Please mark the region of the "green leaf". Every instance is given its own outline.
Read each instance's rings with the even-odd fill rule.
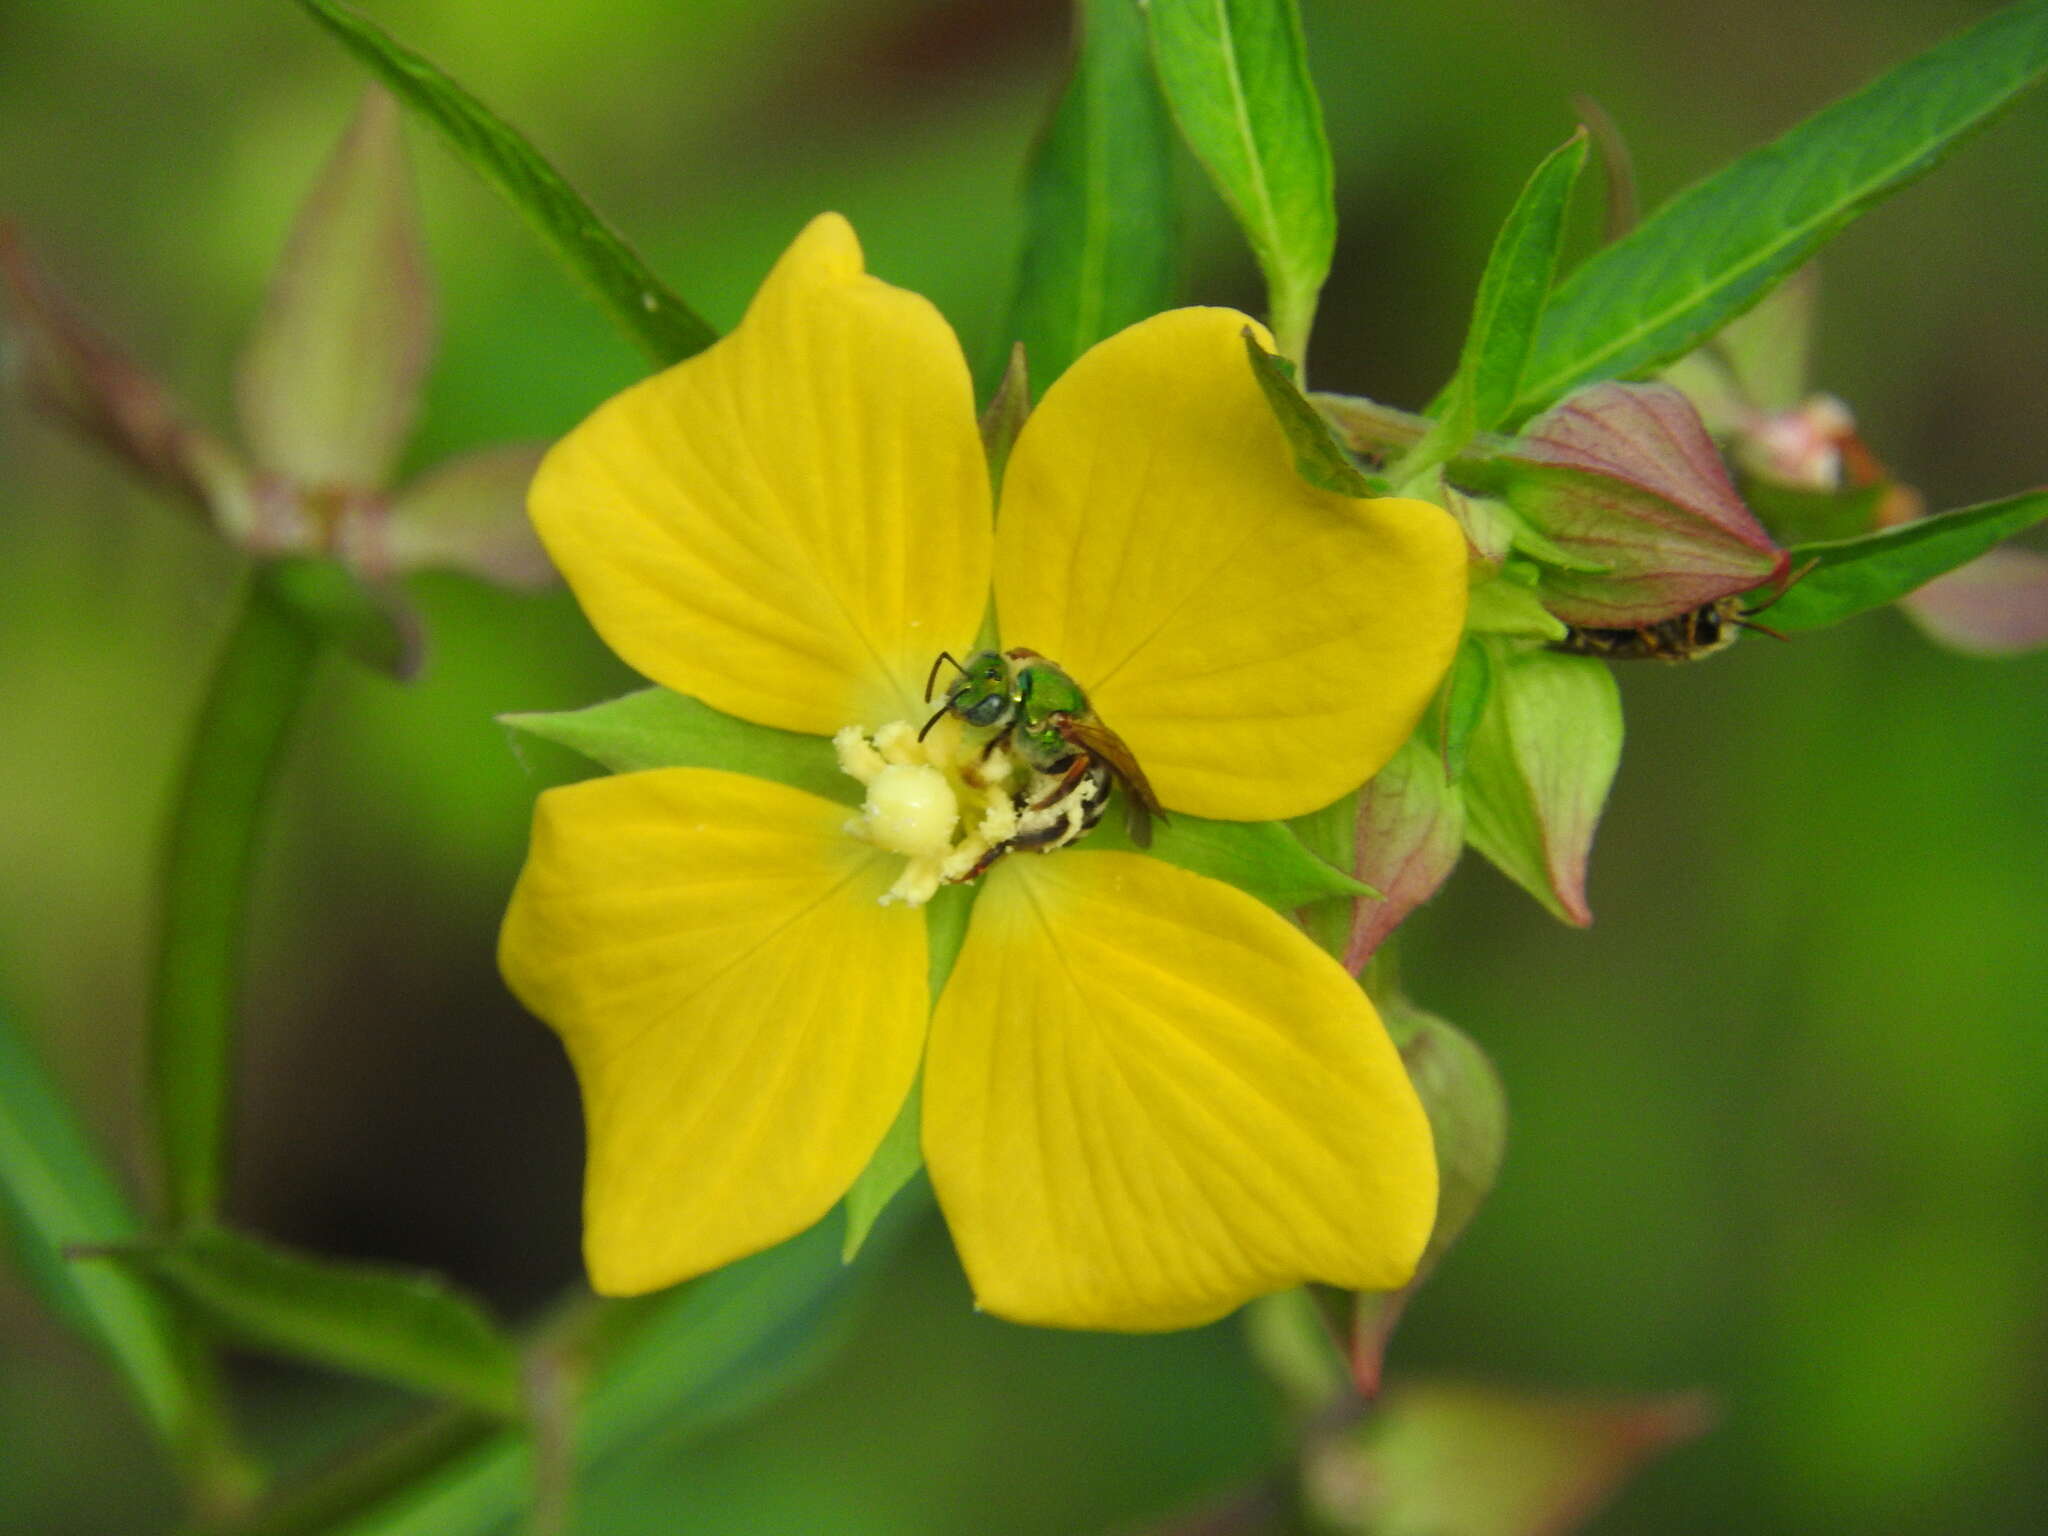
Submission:
[[[53,1309],[103,1347],[120,1371],[153,1426],[168,1441],[177,1442],[185,1431],[194,1398],[172,1320],[157,1295],[124,1273],[69,1261],[64,1254],[71,1245],[126,1240],[138,1234],[138,1221],[109,1171],[96,1155],[68,1102],[6,1015],[0,1013],[0,1220],[28,1281]]]
[[[578,1477],[591,1478],[607,1459],[658,1441],[667,1450],[750,1411],[818,1364],[843,1336],[854,1304],[885,1270],[879,1263],[843,1266],[831,1222],[823,1222],[791,1241],[641,1304],[650,1314],[594,1370],[576,1418],[574,1446]],[[371,1483],[370,1496],[336,1518],[335,1506],[347,1502],[331,1490],[311,1489],[303,1502],[324,1511],[319,1521],[255,1523],[250,1531],[322,1532],[322,1536],[484,1536],[503,1531],[529,1511],[533,1493],[527,1436],[507,1430],[455,1451],[433,1473],[393,1486]],[[929,1197],[899,1201],[868,1241],[871,1250],[893,1246],[930,1208]]]
[[[270,590],[301,626],[373,670],[403,680],[416,676],[422,660],[423,643],[417,618],[396,591],[371,587],[334,560],[310,557],[289,557],[269,562],[264,574]]]
[[[1307,67],[1295,0],[1149,0],[1146,7],[1161,84],[1184,137],[1241,226],[1267,280],[1271,321],[1280,353],[1299,363],[1303,357],[1321,287],[1331,265],[1336,232],[1332,166],[1320,107]]]
[[[1355,867],[1359,793],[1355,791],[1320,809],[1293,819],[1286,824],[1306,850],[1322,864],[1349,874]],[[1309,935],[1332,956],[1341,959],[1349,948],[1357,902],[1354,896],[1326,898],[1305,906],[1295,914]],[[1380,894],[1365,886],[1363,894],[1376,898]]]
[[[524,137],[428,60],[401,44],[379,26],[333,0],[300,0],[301,5],[406,103],[440,130],[462,160],[504,195],[655,364],[663,367],[700,351],[717,339],[717,333],[663,284],[611,226],[601,218]]]
[[[1005,369],[979,422],[981,438],[989,466],[991,482],[999,498],[1003,478],[1010,453],[1032,408],[1027,354],[1021,341],[1012,346]]]
[[[1866,208],[1932,169],[1973,132],[1984,128],[2048,67],[2048,0],[2025,0],[1931,49],[1667,202],[1632,233],[1589,258],[1557,289],[1544,318],[1513,415],[1541,409],[1580,384],[1603,378],[1640,376],[1681,356],[1754,304]]]
[[[1150,854],[1178,867],[1232,884],[1284,914],[1323,899],[1374,895],[1371,888],[1311,853],[1287,825],[1275,822],[1244,823],[1207,820],[1178,812],[1153,822]],[[1134,850],[1121,820],[1112,813],[1074,852]]]
[[[1365,499],[1382,493],[1357,466],[1336,437],[1335,430],[1298,387],[1293,366],[1285,358],[1265,350],[1248,326],[1243,337],[1252,372],[1295,454],[1295,466],[1302,479],[1318,488]]]
[[[1020,275],[1004,339],[1022,342],[1041,392],[1092,344],[1171,305],[1177,284],[1176,235],[1171,129],[1149,59],[1145,24],[1135,0],[1080,0],[1076,7],[1076,53],[1068,83],[1030,159],[1025,182],[1025,238]]]
[[[839,770],[832,745],[827,739],[759,725],[722,713],[695,699],[656,686],[582,709],[551,713],[516,713],[499,716],[501,723],[518,732],[572,749],[615,773],[665,767],[704,767],[768,779],[844,803],[858,805],[863,797],[859,784]]]
[[[1458,371],[1443,397],[1448,409],[1434,409],[1428,414],[1448,416],[1460,441],[1501,425],[1516,402],[1523,372],[1537,335],[1556,272],[1571,197],[1587,159],[1588,137],[1583,127],[1541,162],[1518,198],[1493,247],[1480,284]]]
[[[509,1418],[521,1413],[518,1355],[477,1303],[434,1275],[319,1258],[224,1229],[207,1227],[166,1243],[96,1248],[90,1256],[155,1282],[231,1337],[316,1362],[461,1400]]]
[[[1795,546],[1790,555],[1793,572],[1812,565],[1769,609],[1768,626],[1779,631],[1804,631],[1826,627],[1865,611],[1891,603],[1935,577],[1975,559],[2001,541],[2048,518],[2048,490],[2034,490],[1997,501],[1929,517],[1860,538]]]

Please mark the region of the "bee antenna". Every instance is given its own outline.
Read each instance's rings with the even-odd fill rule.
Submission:
[[[1782,642],[1789,642],[1789,636],[1777,629],[1755,621],[1745,614],[1736,616],[1733,621],[1740,629],[1760,633]]]
[[[1789,574],[1770,597],[1757,606],[1743,610],[1741,617],[1745,619],[1750,618],[1767,610],[1778,602],[1796,585],[1814,570],[1820,563],[1819,557],[1815,556]]]
[[[922,743],[929,732],[949,711],[951,705],[942,705],[933,714],[919,731],[916,739]]]
[[[965,669],[949,652],[941,651],[935,659],[929,671],[923,694],[925,702],[930,702],[938,670],[942,663],[951,664],[956,670],[965,674]],[[931,729],[928,722],[926,730]]]

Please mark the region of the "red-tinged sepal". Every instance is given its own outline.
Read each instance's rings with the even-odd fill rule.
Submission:
[[[172,391],[93,325],[34,261],[12,227],[0,223],[0,294],[4,294],[10,337],[10,369],[34,403],[76,433],[121,460],[146,481],[212,519],[233,538],[252,518],[250,479],[232,450],[190,419]]]
[[[1492,685],[1484,713],[1472,734],[1463,779],[1467,841],[1560,919],[1581,927],[1593,921],[1586,894],[1587,867],[1595,831],[1620,760],[1623,728],[1619,694],[1610,669],[1602,661],[1491,640]]]
[[[525,513],[525,497],[546,445],[514,443],[480,449],[444,462],[342,527],[338,551],[355,568],[375,580],[423,569],[457,570],[512,590],[539,590],[559,580]]]
[[[1386,1348],[1407,1304],[1472,1220],[1494,1186],[1501,1166],[1507,1127],[1506,1094],[1492,1062],[1475,1042],[1453,1025],[1396,995],[1377,998],[1382,1017],[1398,1046],[1431,1126],[1439,1167],[1439,1197],[1435,1224],[1414,1278],[1399,1291],[1357,1293],[1352,1300],[1345,1347],[1354,1386],[1368,1398],[1378,1394]]]
[[[1303,1503],[1317,1529],[1334,1533],[1453,1532],[1468,1536],[1549,1536],[1582,1528],[1649,1459],[1701,1435],[1713,1423],[1712,1403],[1701,1394],[1624,1398],[1529,1392],[1461,1383],[1413,1381],[1392,1386],[1374,1414],[1311,1445],[1303,1461]]]
[[[1407,916],[1436,892],[1456,865],[1465,841],[1465,811],[1460,790],[1448,778],[1442,753],[1426,732],[1417,732],[1358,794],[1354,874],[1383,895],[1381,900],[1357,898],[1344,963],[1356,974]]]
[[[1651,624],[1784,577],[1788,559],[1739,496],[1696,409],[1680,391],[1666,384],[1605,382],[1584,388],[1530,422],[1519,439],[1453,464],[1449,478],[1461,488],[1503,501],[1532,535],[1516,544],[1541,566],[1540,591],[1549,610],[1569,624],[1618,628]]]
[[[1999,547],[1947,574],[1930,581],[1899,602],[1902,609],[1931,638],[1952,649],[1981,656],[2017,655],[2048,646],[2048,556],[2019,547]]]

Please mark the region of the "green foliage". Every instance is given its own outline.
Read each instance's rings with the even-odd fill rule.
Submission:
[[[1993,502],[1945,513],[1855,539],[1799,545],[1792,550],[1792,571],[1812,566],[1770,609],[1767,621],[1774,630],[1799,631],[1822,628],[1899,599],[1921,585],[1982,555],[1996,544],[2048,518],[2048,491],[2031,491]]]
[[[1069,81],[1029,161],[1025,184],[1026,229],[1021,271],[1003,341],[1021,341],[1041,393],[1094,342],[1171,305],[1176,285],[1178,232],[1174,197],[1170,124],[1154,78],[1138,0],[1081,0],[1076,9],[1076,52]]]
[[[204,1227],[167,1242],[108,1246],[90,1250],[90,1258],[154,1283],[227,1336],[331,1366],[464,1401],[503,1417],[517,1416],[521,1402],[518,1354],[475,1301],[434,1275],[318,1258],[225,1229]]]
[[[696,353],[716,340],[716,332],[663,284],[628,245],[523,136],[432,63],[397,41],[379,26],[333,0],[299,0],[306,10],[407,104],[433,124],[468,165],[500,191],[657,366],[666,366]]]
[[[1503,424],[1519,396],[1521,380],[1545,311],[1556,272],[1571,198],[1588,156],[1587,134],[1583,128],[1538,164],[1495,241],[1480,283],[1458,371],[1433,414],[1443,417],[1454,445]]]
[[[1560,285],[1545,315],[1512,416],[1527,416],[1580,385],[1600,378],[1639,376],[1682,356],[1762,298],[1832,236],[1883,197],[1930,171],[1972,133],[1985,127],[2048,67],[2048,0],[2024,0],[1917,57],[1672,199],[1630,234],[1591,257]]]
[[[1463,776],[1472,736],[1484,713],[1493,689],[1493,665],[1487,644],[1476,635],[1468,634],[1460,646],[1440,695],[1438,743],[1445,782],[1454,784]]]
[[[139,1223],[123,1194],[92,1148],[64,1095],[5,1013],[0,1013],[0,1220],[27,1279],[50,1306],[104,1347],[125,1378],[155,1429],[169,1441],[179,1438],[192,1396],[172,1323],[158,1297],[128,1275],[70,1261],[64,1251],[74,1244],[127,1239],[137,1233]]]
[[[831,743],[824,738],[767,727],[724,714],[695,699],[657,686],[582,709],[549,713],[513,713],[498,717],[511,730],[568,748],[616,773],[663,767],[709,767],[764,778],[849,804],[860,804],[861,792],[855,781],[839,770]]]
[[[1252,372],[1294,451],[1297,473],[1310,484],[1340,494],[1363,498],[1380,492],[1351,459],[1338,440],[1330,424],[1300,390],[1293,365],[1286,358],[1266,351],[1248,326],[1244,340]]]
[[[1161,84],[1183,135],[1241,226],[1266,278],[1272,327],[1281,354],[1301,362],[1320,290],[1331,266],[1336,236],[1333,171],[1320,105],[1310,78],[1295,0],[1148,0],[1147,11]]]
[[[893,1199],[922,1169],[921,1138],[922,1080],[920,1075],[870,1161],[843,1199],[845,1228],[841,1251],[842,1262],[851,1263],[862,1249],[875,1223]]]

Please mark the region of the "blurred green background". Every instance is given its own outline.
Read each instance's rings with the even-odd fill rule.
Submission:
[[[1566,931],[1476,863],[1412,927],[1411,988],[1496,1055],[1516,1114],[1503,1184],[1397,1338],[1392,1371],[1615,1392],[1707,1387],[1724,1409],[1716,1431],[1646,1472],[1594,1527],[1606,1533],[2026,1531],[2048,1528],[2048,1019],[2048,658],[1986,664],[1940,654],[1889,613],[1784,646],[1754,640],[1701,667],[1628,672],[1629,750],[1594,865],[1595,929]],[[424,679],[405,690],[329,663],[292,759],[259,892],[234,1211],[261,1231],[332,1252],[441,1266],[520,1316],[574,1276],[580,1137],[571,1077],[550,1036],[503,993],[490,951],[535,792],[567,764],[514,753],[492,714],[586,702],[630,685],[564,596],[522,600],[447,578],[416,583],[432,645]],[[852,216],[878,273],[933,296],[980,356],[1010,279],[1020,163],[1061,63],[1066,17],[1056,0],[386,0],[364,6],[524,128],[692,301],[725,326],[800,222],[824,206]],[[1316,342],[1317,383],[1413,406],[1447,374],[1490,234],[1534,160],[1569,131],[1571,93],[1595,95],[1625,127],[1650,202],[1991,7],[1951,0],[1724,0],[1713,7],[1595,0],[1304,1],[1341,176],[1343,240]],[[1262,1466],[1276,1421],[1233,1327],[1145,1340],[1039,1334],[978,1319],[935,1227],[898,1252],[833,1363],[761,1414],[683,1449],[652,1447],[592,1497],[592,1531],[1008,1535],[1122,1530],[1170,1515]],[[0,1006],[25,1022],[124,1167],[140,1163],[139,1052],[155,832],[236,573],[208,538],[10,402],[0,428]],[[0,3],[0,207],[94,313],[223,425],[229,372],[291,212],[363,79],[291,5]],[[2034,99],[1956,162],[1859,225],[1825,259],[1819,380],[1853,403],[1872,443],[1940,508],[2048,479],[2048,100]],[[414,133],[445,332],[414,462],[485,440],[559,434],[640,364],[489,192]],[[108,1373],[0,1270],[0,1532],[167,1530],[173,1492]],[[304,1461],[395,1407],[383,1394],[259,1364],[245,1378],[267,1445]],[[1191,174],[1187,298],[1257,306],[1251,264]]]

